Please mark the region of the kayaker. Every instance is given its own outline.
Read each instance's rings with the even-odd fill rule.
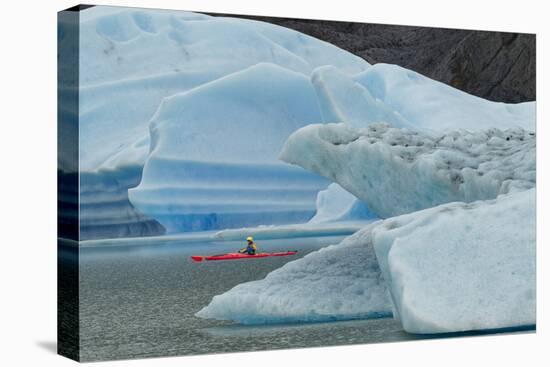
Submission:
[[[255,255],[257,250],[257,247],[255,243],[254,242],[253,237],[249,236],[246,240],[247,240],[247,245],[246,247],[239,250],[239,253],[246,253],[249,255]]]

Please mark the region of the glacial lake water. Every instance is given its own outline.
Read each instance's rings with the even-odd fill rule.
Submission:
[[[152,239],[137,246],[105,246],[80,249],[80,311],[81,361],[108,360],[165,356],[327,346],[412,340],[430,337],[407,334],[402,329],[400,323],[390,318],[319,323],[248,326],[221,321],[196,318],[194,314],[209,303],[213,296],[220,294],[241,283],[264,278],[270,271],[320,248],[340,242],[341,237],[260,240],[261,251],[279,251],[299,249],[297,256],[245,260],[193,263],[189,256],[193,254],[216,254],[236,251],[243,244],[238,242],[181,243],[175,241],[166,244],[160,239]]]

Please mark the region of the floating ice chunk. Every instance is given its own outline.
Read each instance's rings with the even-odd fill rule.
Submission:
[[[535,187],[535,135],[519,128],[505,130],[491,129],[473,132],[463,130],[429,135],[415,131],[393,128],[383,124],[374,124],[362,129],[356,129],[344,124],[309,125],[290,135],[279,158],[287,162],[298,165],[338,183],[348,191],[366,203],[377,216],[384,218],[411,212],[453,201],[471,201],[496,198],[500,194]]]
[[[435,131],[444,131],[460,129],[477,130],[496,127],[502,129],[520,127],[531,131],[535,131],[535,102],[508,104],[489,101],[466,93],[412,71],[396,65],[384,64],[377,64],[358,74],[352,75],[331,66],[317,68],[312,75],[312,82],[316,89],[325,121],[332,122],[345,122],[353,126],[364,127],[372,123],[386,122],[395,127],[405,127]]]
[[[395,316],[401,319],[404,329],[412,333],[435,333],[504,328],[536,324],[535,239],[536,220],[535,215],[535,188],[527,191],[500,196],[497,200],[476,202],[471,204],[453,203],[387,220],[371,229],[371,238],[385,279],[388,283],[396,310]]]

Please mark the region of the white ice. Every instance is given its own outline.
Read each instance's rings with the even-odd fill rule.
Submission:
[[[507,104],[488,101],[468,94],[396,65],[377,64],[360,73],[353,74],[331,66],[323,66],[316,69],[311,78],[318,96],[323,122],[342,122],[351,127],[365,127],[371,124],[386,123],[392,126],[435,135],[438,139],[441,133],[459,129],[466,129],[473,131],[495,127],[502,129],[520,127],[534,132],[535,120],[535,102],[516,104]],[[434,205],[449,200],[440,198],[436,192],[432,201],[427,203],[398,203],[396,210],[385,210],[385,215],[393,215]],[[343,202],[344,198],[335,191],[328,191],[319,196],[326,202]],[[379,198],[382,205],[389,206],[396,200],[386,202],[388,194]],[[377,179],[376,174],[381,172],[369,172],[369,183]],[[482,199],[486,193],[481,193],[465,200]],[[336,217],[336,208],[331,208],[331,217]],[[321,215],[319,211],[314,220],[322,218],[327,214]],[[347,189],[358,195],[349,185],[344,185]],[[403,185],[407,185],[410,181],[406,176]],[[312,170],[331,178],[317,169]],[[325,164],[319,161],[316,165],[320,167]],[[410,206],[406,208],[399,208],[404,204]],[[453,199],[461,200],[460,194]],[[339,163],[345,166],[343,159]],[[354,185],[363,185],[356,181]],[[376,208],[380,216],[380,208]],[[350,171],[356,170],[350,167]]]
[[[355,127],[364,127],[372,123],[384,122],[396,127],[403,127],[433,131],[444,131],[460,129],[477,130],[498,127],[502,129],[520,127],[531,131],[535,130],[535,102],[508,104],[489,101],[466,93],[407,69],[394,65],[379,63],[360,73],[354,75],[331,66],[317,68],[312,75],[312,80],[317,92],[324,122],[343,122]]]
[[[371,236],[380,266],[390,289],[397,316],[401,321],[405,330],[412,333],[436,333],[505,328],[536,324],[536,278],[535,243],[536,231],[535,188],[527,191],[500,196],[497,200],[475,202],[470,204],[454,203],[387,220],[372,229]]]
[[[336,182],[348,191],[366,203],[377,216],[385,218],[435,206],[446,202],[459,201],[469,202],[482,199],[494,199],[500,194],[534,187],[536,178],[535,155],[536,134],[518,128],[505,130],[493,129],[473,131],[462,130],[428,134],[413,130],[393,128],[385,124],[373,124],[366,128],[353,128],[346,124],[317,124],[305,127],[292,134],[284,146],[280,158],[289,163],[296,164]]]

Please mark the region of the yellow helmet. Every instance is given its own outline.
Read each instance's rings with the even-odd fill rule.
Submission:
[[[248,236],[246,240],[252,242],[253,242],[253,237],[249,236],[249,238]]]

